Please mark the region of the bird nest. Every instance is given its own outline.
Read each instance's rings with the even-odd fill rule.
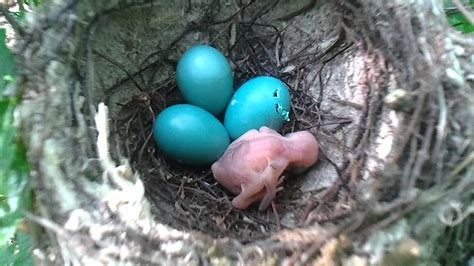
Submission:
[[[333,91],[326,91],[328,95],[318,93],[323,78],[327,73],[324,68],[324,61],[328,62],[351,46],[338,31],[335,19],[327,20],[327,35],[312,36],[304,31],[317,32],[317,28],[301,27],[300,32],[290,33],[292,26],[277,20],[272,23],[266,21],[264,15],[272,10],[272,5],[264,5],[260,11],[250,10],[257,3],[252,3],[231,9],[236,11],[220,20],[214,17],[210,21],[198,22],[171,41],[173,46],[151,52],[146,56],[142,65],[158,60],[166,62],[138,72],[135,79],[132,73],[124,78],[125,84],[108,91],[106,105],[111,106],[118,105],[118,115],[114,117],[114,130],[117,135],[116,146],[126,158],[130,158],[133,167],[140,172],[149,198],[156,207],[156,214],[163,217],[162,222],[181,229],[202,231],[215,237],[229,236],[246,242],[267,237],[283,228],[292,228],[305,222],[314,206],[310,206],[314,201],[308,199],[331,184],[337,177],[335,160],[339,163],[341,158],[325,158],[326,163],[305,176],[286,176],[287,181],[274,210],[259,212],[255,207],[242,212],[233,210],[229,200],[231,196],[223,187],[216,185],[209,167],[193,168],[177,164],[167,159],[158,151],[151,137],[154,118],[167,106],[183,102],[176,87],[174,72],[177,60],[186,48],[203,43],[213,45],[226,54],[233,67],[236,87],[253,77],[265,75],[278,77],[289,86],[292,96],[291,120],[280,132],[287,133],[302,130],[310,130],[316,135],[321,131],[337,139],[334,135],[343,130],[353,131],[355,127],[348,127],[355,119],[349,116],[354,110],[339,110],[347,115],[341,115],[326,107],[324,101],[338,100]],[[123,68],[102,51],[96,51],[97,57],[105,59],[101,63]],[[115,95],[122,90],[129,90],[135,85],[136,95],[125,96],[123,103]],[[335,215],[333,206],[319,214],[323,216]],[[325,6],[310,16],[315,16],[329,11]],[[313,44],[319,39],[325,39],[327,47]],[[204,12],[218,13],[216,4]],[[321,62],[318,68],[310,68],[311,62]],[[333,150],[332,144],[326,142],[326,149]],[[348,87],[340,93],[353,93]],[[199,35],[204,37],[189,39],[190,35]],[[330,173],[321,178],[321,170]],[[339,204],[348,204],[349,197]],[[147,79],[157,79],[156,83]],[[273,17],[266,19],[273,21]],[[167,73],[159,75],[154,73]]]
[[[30,18],[17,48],[17,57],[22,71],[17,86],[24,99],[18,111],[32,169],[31,176],[38,207],[29,218],[38,228],[38,242],[38,256],[43,260],[78,263],[98,262],[161,263],[167,262],[188,263],[278,262],[303,263],[313,260],[320,263],[365,261],[372,263],[419,260],[436,253],[435,245],[446,227],[464,223],[469,212],[458,205],[472,201],[473,123],[465,123],[474,119],[472,84],[473,74],[471,55],[474,40],[450,30],[443,16],[441,7],[425,1],[385,4],[374,1],[249,1],[121,1],[102,3],[91,1],[51,1]],[[284,187],[268,210],[259,212],[255,206],[245,210],[232,209],[232,196],[214,180],[209,167],[198,168],[181,165],[164,157],[153,142],[152,131],[153,119],[165,108],[183,101],[176,87],[175,72],[177,61],[186,49],[197,44],[208,44],[218,49],[228,58],[233,70],[235,88],[255,76],[267,75],[277,77],[289,86],[292,105],[289,121],[279,133],[309,130],[320,142],[319,162],[303,174],[285,174]],[[427,237],[434,227],[440,231]]]

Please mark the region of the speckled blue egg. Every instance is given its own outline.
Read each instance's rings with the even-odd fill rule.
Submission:
[[[230,143],[228,135],[224,126],[212,114],[201,108],[187,104],[179,104],[167,108],[158,115],[155,121],[153,129],[153,136],[156,144],[163,153],[170,158],[187,165],[207,165],[217,160],[224,152]]]
[[[250,129],[257,129],[263,126],[269,127],[275,130],[279,130],[284,123],[289,120],[289,111],[291,106],[290,95],[287,86],[281,81],[273,77],[265,76],[260,76],[252,79],[244,83],[236,92],[230,101],[225,114],[224,123],[231,139],[236,139]]]
[[[204,109],[216,116],[223,113],[233,92],[233,77],[231,68],[226,58],[219,51],[212,47],[204,45],[197,45],[187,50],[180,59],[177,66],[176,75],[178,87],[186,102]]]

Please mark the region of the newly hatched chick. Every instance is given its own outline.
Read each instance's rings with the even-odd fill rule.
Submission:
[[[233,142],[219,160],[214,163],[211,168],[215,179],[222,185],[234,194],[239,194],[233,199],[232,204],[235,208],[244,209],[254,202],[261,200],[258,210],[263,210],[267,208],[275,197],[276,193],[283,188],[278,186],[281,184],[280,176],[287,168],[301,171],[311,166],[317,161],[319,145],[314,136],[309,131],[303,131],[292,133],[282,136],[275,131],[267,127],[262,127],[258,130],[250,130]]]

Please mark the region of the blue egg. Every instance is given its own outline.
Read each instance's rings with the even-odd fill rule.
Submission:
[[[279,130],[284,123],[289,120],[289,113],[291,105],[290,96],[287,86],[281,80],[268,76],[260,76],[252,79],[243,84],[236,92],[230,101],[225,114],[224,124],[232,141],[251,129],[257,129],[263,126],[269,127],[275,130]]]
[[[224,111],[233,92],[233,77],[231,68],[226,58],[217,49],[204,45],[197,45],[187,50],[178,62],[176,73],[177,83],[178,87],[186,102],[204,109],[216,116],[220,114]]]
[[[163,153],[170,158],[187,165],[205,165],[210,164],[218,159],[224,152],[230,143],[228,135],[224,126],[213,115],[201,108],[187,104],[179,104],[167,108],[158,115],[155,121],[153,129],[153,136],[156,144]]]

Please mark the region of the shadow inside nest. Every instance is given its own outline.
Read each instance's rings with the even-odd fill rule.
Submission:
[[[170,225],[176,229],[197,230],[215,237],[232,237],[247,242],[262,239],[287,227],[281,224],[281,215],[291,210],[299,215],[295,220],[301,220],[293,226],[303,225],[308,209],[313,205],[310,198],[304,196],[299,184],[304,175],[294,176],[285,175],[284,190],[279,193],[273,206],[264,211],[258,211],[256,203],[246,210],[241,211],[232,208],[231,201],[234,196],[216,182],[213,177],[209,166],[200,168],[184,166],[164,157],[155,144],[152,136],[153,122],[156,116],[165,108],[183,101],[176,86],[174,75],[158,84],[141,88],[138,81],[128,75],[141,92],[128,102],[120,105],[119,117],[114,122],[113,128],[120,139],[122,153],[131,160],[132,166],[139,171],[145,186],[147,196],[155,208],[152,210],[160,222]],[[217,42],[211,44],[223,52],[231,63],[234,73],[234,89],[238,88],[242,83],[256,76],[274,76],[286,83],[290,90],[292,106],[290,117],[291,121],[285,124],[279,132],[283,134],[303,130],[309,130],[315,135],[326,122],[342,126],[351,121],[332,117],[320,110],[321,103],[308,90],[316,81],[323,88],[321,76],[309,79],[304,70],[308,65],[326,55],[327,51],[316,50],[311,52],[306,52],[307,45],[290,57],[284,59],[283,52],[285,44],[283,30],[271,24],[242,22],[237,24],[236,35],[231,37],[226,49]],[[176,62],[165,58],[160,58],[168,65],[175,68]],[[152,64],[152,73],[159,71],[160,64]],[[146,84],[147,77],[143,73],[139,73],[141,81]],[[339,51],[344,51],[347,47],[336,45]],[[329,211],[335,205],[329,203],[325,205]],[[149,56],[145,61],[160,53],[156,52]],[[308,41],[308,46],[314,44],[314,41]]]

